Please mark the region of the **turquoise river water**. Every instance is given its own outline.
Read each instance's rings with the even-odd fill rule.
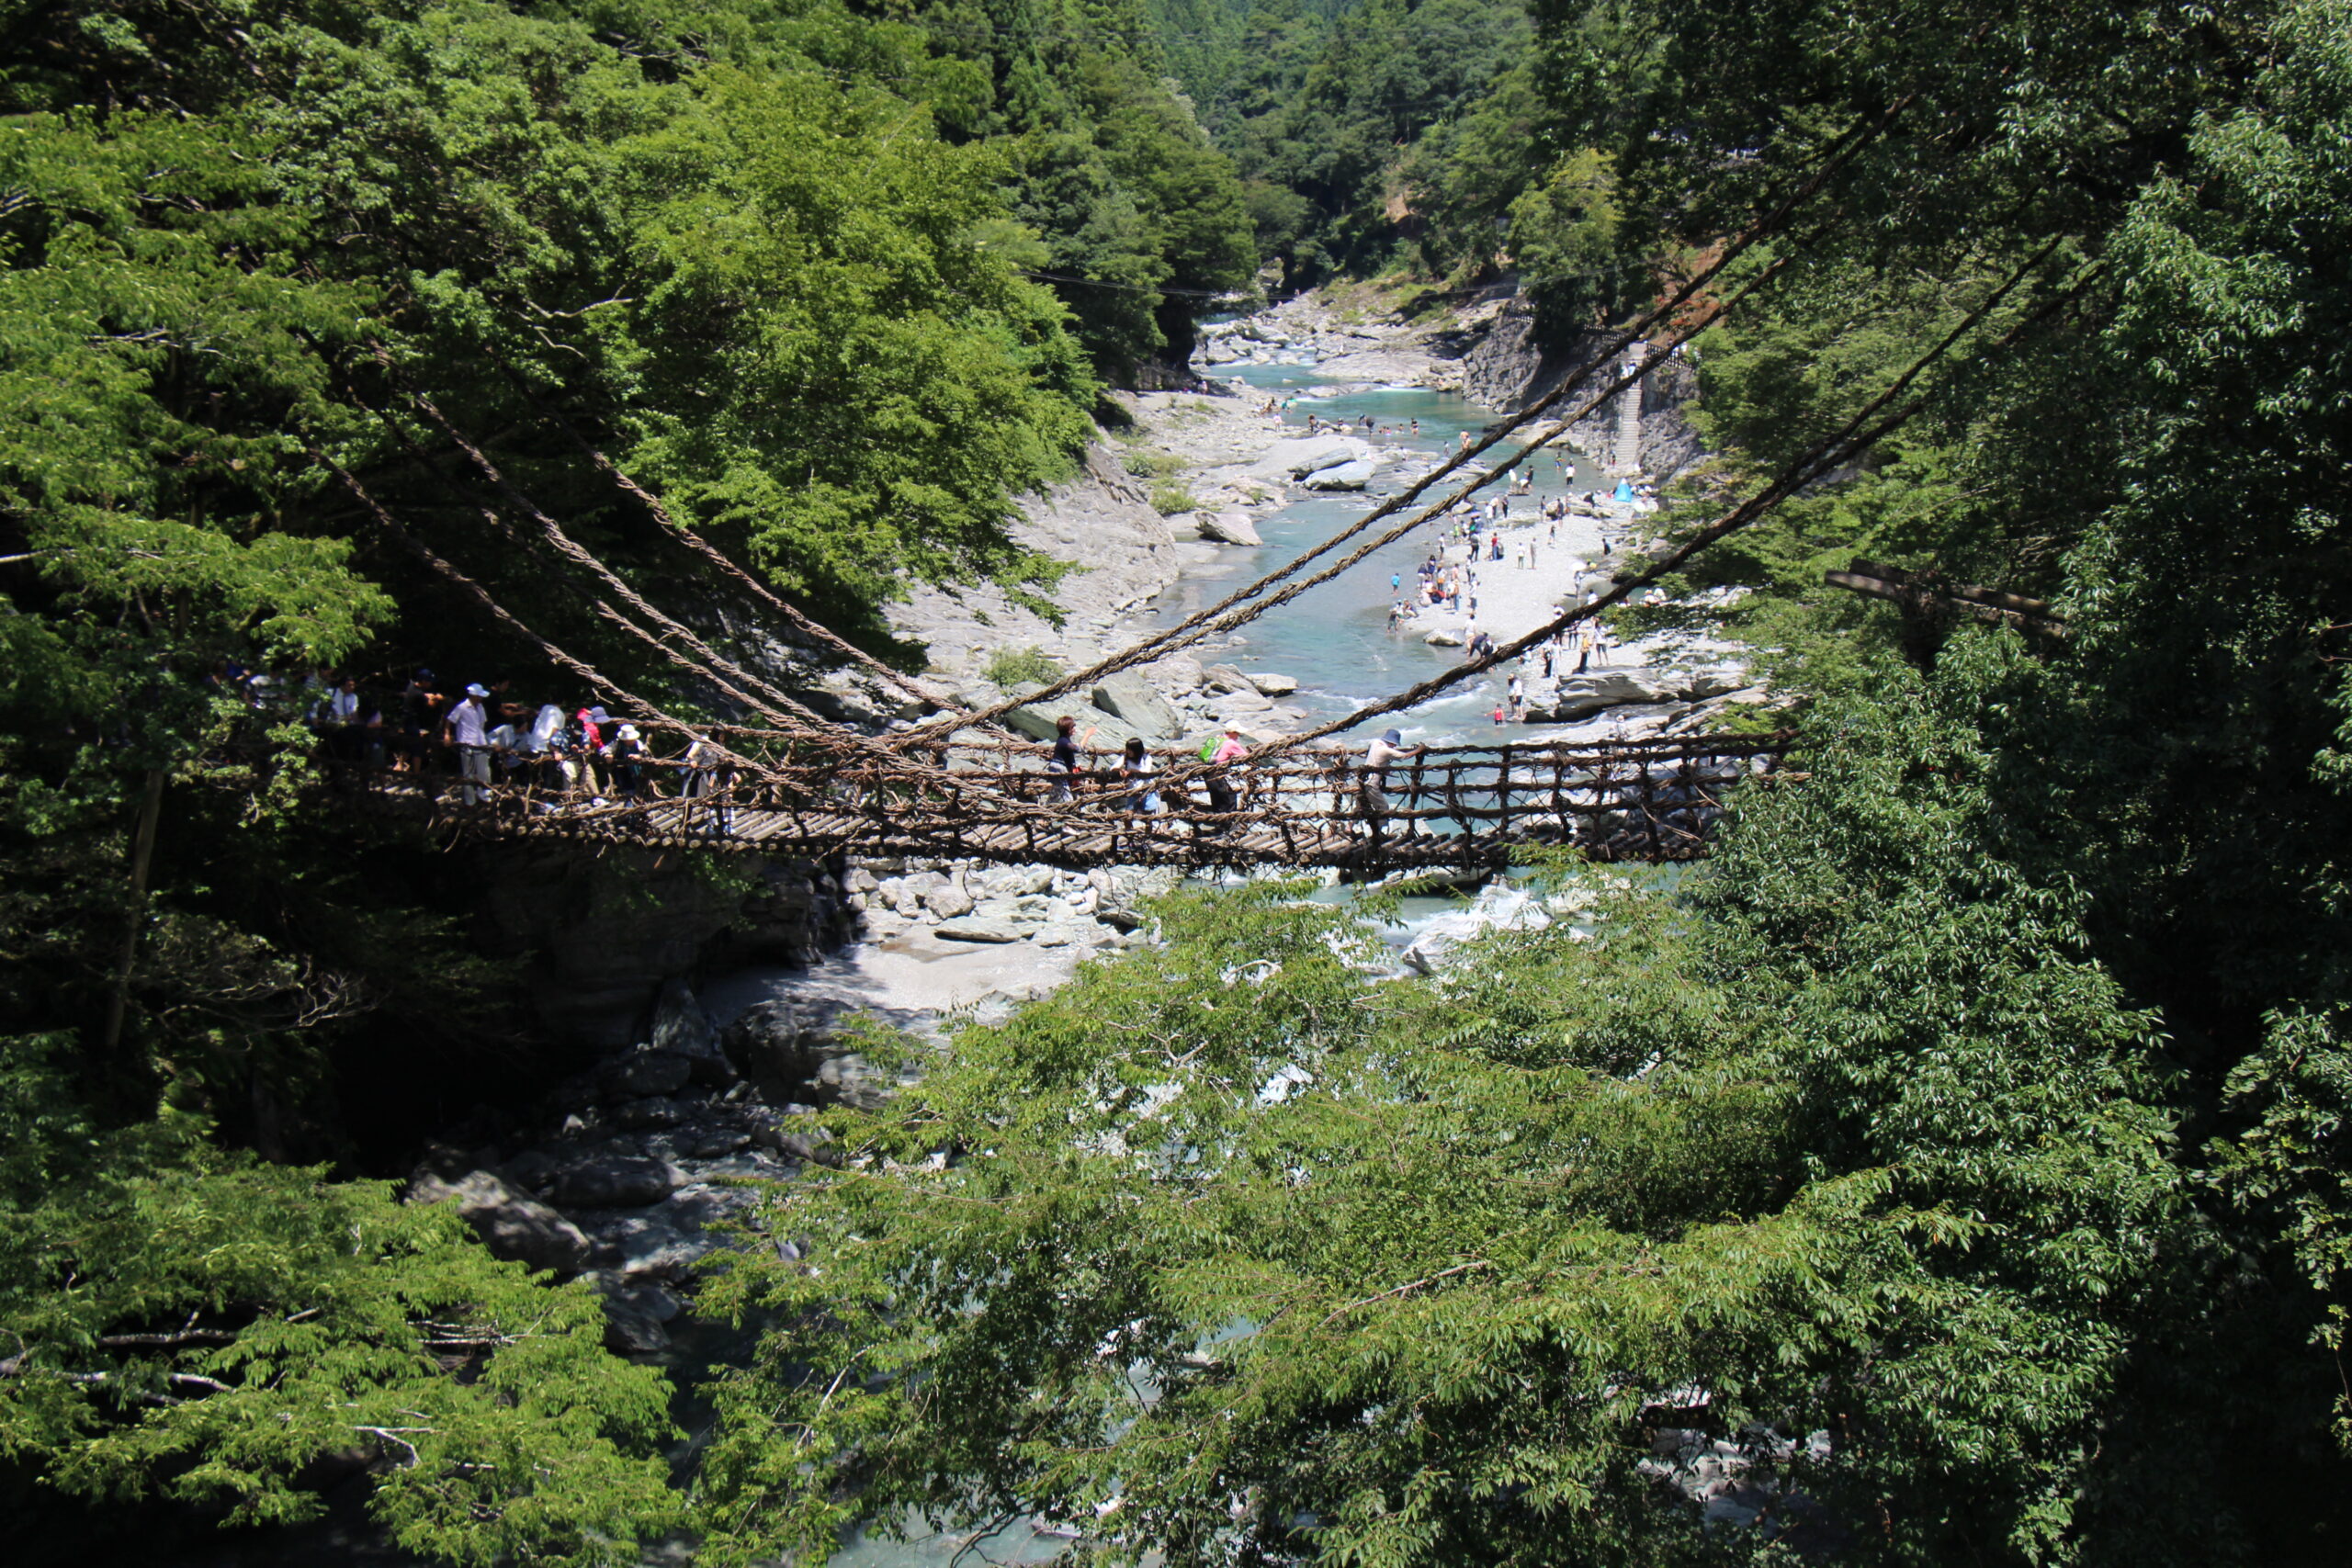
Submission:
[[[1421,681],[1461,660],[1460,649],[1428,647],[1419,629],[1386,630],[1394,576],[1409,591],[1434,539],[1426,526],[1384,548],[1356,568],[1249,623],[1238,649],[1199,650],[1204,660],[1287,673],[1301,682],[1299,694],[1284,700],[1319,724]],[[1385,498],[1408,487],[1426,465],[1385,465],[1366,493],[1308,496],[1256,519],[1263,547],[1221,547],[1213,562],[1193,570],[1151,604],[1142,623],[1151,628],[1173,624],[1329,538]],[[1327,421],[1359,422],[1368,413],[1384,431],[1419,422],[1419,435],[1386,434],[1370,437],[1378,446],[1409,448],[1433,461],[1455,448],[1462,431],[1482,432],[1497,416],[1494,411],[1456,395],[1403,387],[1331,393],[1329,380],[1308,366],[1239,367],[1239,378],[1263,391],[1299,398],[1283,417],[1302,436],[1310,412]],[[1484,738],[1499,680],[1488,675],[1430,701],[1402,718],[1408,740],[1478,743]],[[1565,477],[1548,452],[1533,460],[1537,497],[1594,488],[1601,482],[1580,468]],[[1334,556],[1307,569],[1319,571]]]

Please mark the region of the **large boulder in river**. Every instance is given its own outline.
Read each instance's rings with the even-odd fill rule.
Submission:
[[[1323,491],[1361,491],[1369,485],[1377,473],[1377,464],[1369,458],[1355,460],[1316,471],[1303,480],[1306,489]]]
[[[894,1079],[858,1053],[840,1033],[840,1008],[821,1002],[782,998],[753,1004],[729,1023],[723,1036],[729,1054],[746,1075],[763,1087],[771,1100],[810,1099],[874,1109],[885,1101],[895,1086]]]
[[[1204,671],[1200,661],[1190,653],[1177,652],[1142,666],[1142,671],[1160,689],[1183,694],[1196,690],[1203,684]]]
[[[1734,665],[1700,670],[1674,677],[1679,695],[1689,700],[1707,700],[1739,691],[1748,684],[1747,672]]]
[[[1114,751],[1123,748],[1127,738],[1143,733],[1125,719],[1102,710],[1089,700],[1070,695],[1013,708],[1004,716],[1004,723],[1016,732],[1047,743],[1056,737],[1057,718],[1067,714],[1075,719],[1078,736],[1084,737],[1091,728],[1096,732],[1085,744],[1096,751]]]
[[[413,1203],[451,1202],[495,1258],[524,1263],[532,1269],[571,1274],[586,1268],[594,1245],[579,1227],[546,1204],[515,1190],[492,1172],[476,1169],[450,1182],[425,1171],[412,1179],[406,1200]]]
[[[1438,916],[1427,922],[1402,955],[1407,964],[1423,974],[1433,975],[1455,960],[1463,944],[1495,931],[1539,931],[1548,928],[1552,920],[1540,903],[1525,891],[1497,884],[1486,887],[1465,910]]]
[[[1355,437],[1333,434],[1278,440],[1266,447],[1258,461],[1250,465],[1248,473],[1271,479],[1305,478],[1309,474],[1339,465],[1375,457],[1374,448],[1368,443]]]
[[[1174,708],[1141,676],[1129,671],[1111,675],[1093,687],[1090,694],[1094,706],[1127,723],[1148,739],[1163,739],[1180,733],[1182,724]]]
[[[1676,694],[1675,682],[1643,670],[1606,670],[1564,677],[1558,682],[1556,694],[1549,705],[1538,704],[1530,712],[1531,719],[1547,708],[1541,721],[1567,723],[1619,706],[1670,701]]]
[[[1237,511],[1221,512],[1204,510],[1193,514],[1201,537],[1226,544],[1247,547],[1261,547],[1263,542],[1249,514]]]
[[[667,1096],[684,1087],[693,1076],[693,1064],[685,1055],[642,1047],[605,1064],[598,1073],[600,1086],[608,1098]]]
[[[677,1172],[663,1161],[594,1149],[560,1164],[552,1180],[554,1201],[572,1209],[630,1208],[660,1202],[678,1186]]]
[[[969,889],[959,881],[949,880],[931,888],[922,897],[923,906],[934,916],[942,919],[954,919],[969,913],[977,901]]]
[[[1021,941],[1025,933],[1009,919],[999,916],[976,913],[941,921],[935,934],[944,939],[976,943],[1009,943]]]

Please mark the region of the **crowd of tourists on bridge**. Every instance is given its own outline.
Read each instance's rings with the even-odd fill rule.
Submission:
[[[208,684],[263,716],[300,718],[317,738],[332,778],[346,779],[363,769],[435,788],[431,782],[446,775],[456,780],[455,799],[469,807],[486,802],[494,785],[526,785],[548,799],[600,806],[676,795],[689,799],[712,797],[712,826],[724,827],[724,795],[734,776],[733,764],[707,735],[694,734],[679,757],[655,757],[639,727],[594,704],[574,707],[516,697],[510,679],[445,684],[429,667],[419,666],[393,685],[320,668],[297,680],[248,670],[225,660],[209,675]]]
[[[222,663],[209,678],[214,688],[272,720],[299,719],[315,734],[330,779],[349,784],[369,774],[466,807],[483,807],[497,794],[523,795],[540,811],[676,799],[686,804],[688,827],[706,832],[731,832],[737,770],[734,760],[707,734],[692,733],[679,755],[656,757],[637,725],[592,704],[574,707],[517,696],[505,678],[447,687],[430,667],[417,667],[394,686],[321,669],[295,681]],[[1182,788],[1142,737],[1128,737],[1119,748],[1097,750],[1093,730],[1063,715],[1055,739],[1043,748],[1044,774],[1011,774],[1037,781],[1038,797],[1080,817],[1101,814],[1123,824],[1168,816],[1195,818],[1195,831],[1228,831],[1262,802],[1257,798],[1281,773],[1253,767],[1250,744],[1238,726],[1227,725],[1197,745],[1170,755],[1183,770]],[[1392,814],[1390,770],[1422,752],[1393,728],[1358,752],[1335,745],[1314,771],[1327,782],[1334,818],[1354,818],[1377,840]]]

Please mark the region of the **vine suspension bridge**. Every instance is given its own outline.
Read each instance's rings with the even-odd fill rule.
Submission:
[[[515,773],[505,784],[438,786],[426,774],[329,762],[332,781],[371,804],[503,837],[729,848],[808,856],[851,852],[1052,863],[1295,864],[1356,871],[1506,865],[1535,845],[1566,845],[1604,860],[1698,859],[1733,792],[1800,776],[1783,768],[1793,738],[1718,735],[1577,745],[1536,742],[1417,751],[1368,778],[1363,763],[1319,744],[1385,715],[1405,712],[1625,601],[1879,444],[1928,405],[1917,384],[2054,254],[2056,243],[2028,259],[1848,421],[1710,522],[1687,526],[1602,592],[1428,681],[1225,764],[1178,761],[1146,784],[1113,772],[1058,778],[1046,772],[1043,748],[1008,736],[1005,716],[1236,628],[1346,571],[1497,481],[1627,389],[1781,270],[1781,256],[1722,297],[1704,293],[1737,256],[1784,225],[1850,153],[1893,118],[1890,109],[1584,366],[1410,485],[1293,560],[1174,626],[1041,688],[974,711],[885,665],[801,612],[689,527],[509,367],[528,404],[682,548],[775,617],[771,628],[810,651],[863,667],[933,714],[894,735],[846,733],[668,614],[582,546],[424,396],[404,387],[388,354],[372,355],[392,405],[374,408],[410,460],[494,529],[522,539],[598,618],[736,712],[758,716],[770,728],[706,727],[669,714],[542,636],[401,522],[353,472],[315,453],[383,533],[507,630],[650,731],[708,741],[706,761],[673,793],[642,786],[616,799]],[[424,434],[446,441],[476,472],[471,484],[435,464],[396,410]],[[2070,295],[2068,290],[1984,347],[1996,351]],[[646,757],[639,784],[678,767]],[[1158,794],[1160,810],[1138,810],[1140,790]]]
[[[1072,869],[1115,863],[1326,866],[1365,874],[1432,867],[1506,866],[1538,846],[1569,846],[1599,860],[1658,862],[1699,859],[1732,793],[1781,778],[1790,736],[1696,736],[1590,745],[1532,744],[1426,750],[1388,766],[1385,785],[1366,779],[1363,762],[1341,751],[1308,752],[1171,773],[1156,782],[1157,810],[1138,810],[1139,789],[1110,769],[1067,777],[1046,772],[1038,745],[957,745],[920,774],[786,745],[749,775],[649,760],[634,799],[590,795],[582,785],[537,783],[527,767],[474,795],[435,774],[341,766],[330,777],[373,807],[496,838],[742,851],[817,858],[842,853],[1044,863]],[[1187,779],[1215,780],[1226,800],[1191,792]],[[744,736],[720,730],[730,749],[747,746]],[[666,773],[678,780],[669,794],[654,784]]]

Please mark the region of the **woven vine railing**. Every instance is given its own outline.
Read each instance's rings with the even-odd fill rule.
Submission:
[[[483,797],[468,804],[463,784],[421,757],[408,768],[329,763],[328,781],[356,807],[422,815],[463,832],[514,838],[719,848],[818,858],[839,853],[1047,863],[1074,868],[1110,863],[1333,866],[1361,870],[1507,863],[1532,845],[1570,845],[1599,860],[1659,862],[1698,859],[1734,793],[1786,778],[1792,735],[1710,735],[1576,745],[1537,742],[1425,750],[1389,766],[1374,795],[1360,753],[1335,750],[1283,752],[1212,769],[1188,759],[1151,783],[1124,779],[1114,754],[1095,754],[1075,778],[1047,771],[1044,747],[995,743],[942,745],[930,770],[913,772],[759,731],[718,731],[729,751],[758,755],[758,770],[689,769],[673,760],[645,759],[625,769],[597,759],[503,761]]]

